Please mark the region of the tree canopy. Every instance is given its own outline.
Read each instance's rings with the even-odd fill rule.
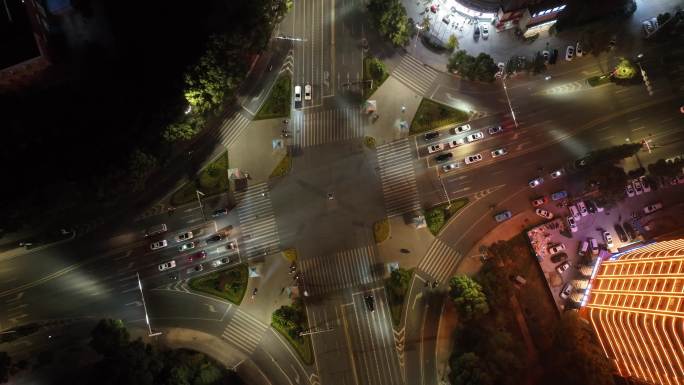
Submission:
[[[367,7],[373,21],[381,35],[387,38],[396,46],[403,46],[407,44],[410,36],[410,31],[408,18],[406,10],[399,0],[369,0]]]
[[[493,59],[488,54],[482,53],[475,57],[470,55],[464,50],[458,50],[448,59],[447,67],[449,71],[455,71],[468,80],[474,80],[491,82],[495,80],[495,75],[498,70],[498,68]]]
[[[472,352],[468,352],[457,356],[452,356],[450,360],[450,366],[451,370],[450,375],[450,381],[452,385],[490,385],[494,384],[493,380],[484,361],[482,361],[478,355]]]
[[[463,320],[475,319],[489,312],[489,308],[486,297],[482,290],[482,288],[479,284],[469,277],[464,275],[460,275],[451,278],[450,283],[450,290],[449,294]]]
[[[121,320],[105,319],[101,319],[91,332],[91,337],[90,346],[98,353],[106,357],[112,356],[121,349],[129,344],[130,335]]]
[[[673,177],[681,173],[684,166],[684,162],[680,159],[675,159],[674,161],[668,162],[663,159],[658,159],[655,163],[648,165],[648,169],[651,174],[656,176],[667,177]]]

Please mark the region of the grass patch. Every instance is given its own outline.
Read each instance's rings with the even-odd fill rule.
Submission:
[[[612,82],[609,76],[603,75],[605,76],[593,76],[587,79],[587,83],[592,87],[594,87],[605,84]]]
[[[380,243],[384,241],[389,237],[390,231],[390,226],[388,218],[383,219],[378,221],[374,223],[373,227],[373,231],[374,237],[376,243]]]
[[[204,293],[224,299],[234,304],[239,305],[243,299],[246,291],[248,278],[248,267],[246,263],[243,263],[225,270],[216,271],[200,277],[192,278],[188,283],[189,287],[195,291]]]
[[[283,73],[277,79],[268,97],[255,116],[254,120],[259,120],[276,118],[289,117],[291,108],[292,84],[291,76],[287,73]]]
[[[468,198],[459,198],[459,199],[451,201],[451,205],[449,208],[447,203],[439,205],[427,210],[425,214],[426,224],[433,235],[437,235],[448,219],[469,203]]]
[[[364,57],[363,64],[363,95],[367,98],[388,78],[389,74],[383,62],[379,59],[372,57]]]
[[[284,249],[281,253],[284,258],[288,261],[290,262],[294,262],[298,259],[298,255],[296,249],[292,248]]]
[[[284,305],[274,311],[272,315],[272,320],[271,324],[280,334],[284,336],[300,357],[306,364],[311,365],[314,361],[312,345],[310,335],[301,336],[301,333],[306,330],[308,326],[307,315],[300,298],[293,300],[292,305]]]
[[[195,179],[187,183],[173,194],[171,198],[171,205],[178,206],[196,200],[196,189],[205,194],[205,198],[211,196],[227,192],[229,188],[229,181],[227,173],[229,164],[227,151],[204,168]]]
[[[367,147],[371,149],[375,149],[376,147],[376,141],[374,137],[369,136],[365,136],[364,139],[364,143]]]
[[[462,123],[468,120],[470,116],[468,112],[453,108],[443,104],[439,103],[427,98],[423,98],[418,108],[410,127],[409,134],[416,134],[432,130],[436,128],[452,124]]]
[[[293,339],[281,325],[272,322],[271,326],[283,336],[290,344],[295,350],[300,358],[305,364],[310,365],[314,364],[314,358],[312,344],[310,335],[303,336],[297,339]]]
[[[270,176],[271,178],[276,177],[284,176],[288,174],[291,168],[291,158],[289,154],[286,154],[281,160],[276,167],[275,167]]]
[[[396,328],[400,325],[403,312],[403,305],[404,307],[406,293],[408,292],[409,284],[413,276],[414,271],[413,269],[405,270],[400,269],[402,274],[404,274],[404,279],[406,284],[402,286],[395,283],[393,283],[392,277],[386,279],[385,282],[388,303],[393,324]]]

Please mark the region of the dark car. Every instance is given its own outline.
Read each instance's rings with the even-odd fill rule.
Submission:
[[[209,243],[213,243],[221,241],[224,237],[220,234],[216,234],[212,236],[208,238],[207,238],[206,242]]]
[[[435,160],[438,162],[444,162],[449,160],[453,158],[453,154],[451,153],[443,153],[445,154],[441,154],[435,157]]]
[[[593,201],[589,200],[587,200],[586,199],[585,204],[589,213],[596,213],[597,209],[596,206]]]
[[[368,310],[371,312],[374,312],[374,296],[371,294],[369,294],[364,297],[364,300]]]
[[[558,52],[557,48],[556,50],[555,48],[551,53],[549,60],[549,64],[555,64],[557,60]]]
[[[628,222],[624,222],[622,226],[629,237],[630,239],[634,239],[638,236],[637,235],[634,229],[630,223]]]
[[[561,253],[554,254],[551,258],[551,261],[554,263],[558,263],[562,261],[564,261],[568,259],[568,255],[565,253],[561,252]]]
[[[194,262],[193,261],[202,259],[206,258],[207,254],[206,251],[203,250],[194,254],[189,255],[187,259],[189,263],[190,262]]]
[[[615,224],[614,227],[615,231],[619,238],[621,242],[627,242],[628,240],[627,234],[626,233],[622,226],[618,223],[619,224]]]
[[[212,217],[217,217],[228,214],[229,211],[228,208],[221,208],[223,209],[219,209],[215,210],[212,214]]]
[[[432,132],[429,132],[424,135],[424,137],[426,141],[434,139],[440,136],[440,133],[436,131]]]

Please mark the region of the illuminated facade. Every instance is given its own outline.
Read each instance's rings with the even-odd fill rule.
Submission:
[[[586,305],[582,312],[595,329],[606,355],[613,360],[621,376],[635,378],[654,384],[684,385],[684,239],[659,242],[628,252],[613,260],[603,261],[595,272]]]

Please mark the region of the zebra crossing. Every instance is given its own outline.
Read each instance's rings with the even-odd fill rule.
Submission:
[[[393,217],[421,209],[421,205],[416,185],[415,174],[413,166],[413,155],[411,151],[408,139],[403,139],[383,145],[377,147],[377,153],[382,187],[385,203],[386,212],[389,217]]]
[[[235,313],[222,333],[222,337],[246,353],[249,354],[253,353],[256,348],[259,344],[268,327],[260,321],[237,308]]]
[[[367,117],[361,112],[361,108],[351,108],[337,109],[309,112],[295,115],[292,121],[294,132],[294,144],[301,148],[357,138],[364,137],[364,123]]]
[[[220,141],[226,148],[231,146],[237,139],[250,122],[248,118],[243,115],[239,113],[234,114],[223,122],[219,129],[219,137]]]
[[[338,252],[334,255],[305,259],[299,261],[300,270],[306,286],[307,291],[315,295],[320,295],[328,292],[364,284],[370,284],[381,277],[374,271],[375,261],[374,249],[370,246]]]
[[[242,236],[239,245],[241,254],[247,258],[258,255],[262,255],[264,252],[271,253],[279,251],[279,239],[277,225],[268,190],[268,185],[264,182],[249,187],[247,190],[236,193],[238,215],[240,223]]]
[[[438,76],[438,72],[430,67],[426,66],[418,60],[409,55],[406,55],[394,70],[391,75],[397,78],[401,82],[416,92],[421,95],[427,94],[432,84]]]
[[[458,251],[454,250],[438,238],[435,239],[418,266],[418,268],[432,277],[439,282],[446,282],[455,269],[462,258],[462,254]]]

